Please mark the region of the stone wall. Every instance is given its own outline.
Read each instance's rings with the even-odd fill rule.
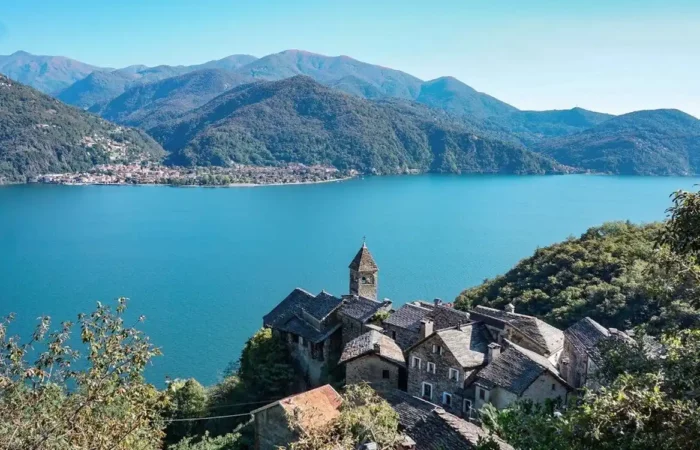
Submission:
[[[364,326],[362,322],[353,318],[344,315],[340,315],[342,324],[342,345],[344,348],[346,344],[352,340],[358,337],[366,331]]]
[[[296,435],[292,432],[288,426],[286,415],[283,409],[279,406],[273,406],[254,414],[255,442],[256,450],[277,450],[278,448],[286,446],[290,442],[296,439]]]
[[[291,354],[310,385],[311,388],[320,386],[327,383],[328,365],[334,366],[339,358],[340,352],[341,331],[339,329],[323,342],[318,344],[314,344],[298,336],[288,333],[279,333],[286,341]]]
[[[365,381],[369,383],[375,388],[386,388],[397,389],[399,386],[399,367],[376,355],[370,354],[354,359],[345,364],[346,368],[346,384],[353,384]]]
[[[565,340],[564,346],[558,365],[563,378],[572,386],[576,388],[580,388],[586,383],[588,368],[588,356],[584,353],[582,354],[575,349],[568,340]],[[563,362],[568,360],[568,363]]]
[[[388,336],[392,338],[399,346],[402,350],[406,351],[412,345],[419,341],[420,335],[418,331],[413,331],[398,327],[388,324],[384,323],[383,326],[384,330],[383,333]]]
[[[566,402],[568,392],[565,386],[549,372],[545,372],[536,379],[523,393],[521,397],[539,403],[543,402],[548,399],[555,399],[560,398],[562,402]]]
[[[418,346],[413,348],[407,356],[408,378],[408,393],[440,405],[449,412],[457,415],[461,415],[464,396],[463,385],[465,373],[458,362],[448,350],[438,335],[434,333],[431,338],[427,339]],[[423,397],[422,392],[424,381],[432,385],[432,398]],[[456,369],[459,373],[459,381],[449,379],[449,368]],[[450,405],[443,405],[443,393],[452,394],[452,400]],[[432,348],[433,344],[442,346],[444,354],[433,353]],[[435,373],[427,371],[427,362],[435,363]],[[421,358],[420,368],[413,366],[413,357]]]

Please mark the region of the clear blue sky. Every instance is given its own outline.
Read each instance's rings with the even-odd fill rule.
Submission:
[[[673,106],[700,117],[700,0],[369,0],[117,0],[4,0],[0,12],[0,55],[22,49],[37,54],[63,55],[97,65],[117,67],[133,64],[191,64],[242,52],[259,56],[293,48],[331,55],[345,54],[364,61],[402,70],[424,79],[450,74],[479,90],[524,109],[567,108],[577,106],[613,113]]]

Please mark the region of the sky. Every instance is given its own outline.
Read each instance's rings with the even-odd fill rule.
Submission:
[[[258,57],[288,49],[300,49],[332,56],[347,55],[359,60],[401,70],[426,80],[450,74],[471,86],[522,109],[564,109],[576,106],[617,114],[643,109],[678,108],[700,118],[700,0],[370,0],[116,0],[4,0],[0,10],[0,55],[22,50],[37,54],[67,56],[93,65],[119,67],[135,64],[194,64],[234,54],[251,54]]]

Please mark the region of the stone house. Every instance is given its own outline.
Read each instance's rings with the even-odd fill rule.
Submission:
[[[587,316],[568,328],[564,332],[564,346],[559,362],[559,369],[562,376],[569,384],[575,388],[587,387],[593,389],[599,388],[599,384],[594,380],[594,376],[600,364],[600,356],[599,344],[606,339],[612,338],[629,339],[626,334],[615,329],[607,329]]]
[[[404,354],[395,342],[387,336],[378,331],[372,330],[350,341],[345,347],[338,363],[345,366],[346,384],[354,384],[367,381],[374,389],[396,389],[402,386],[405,390],[406,380],[406,372]]]
[[[342,324],[336,313],[342,303],[340,299],[324,291],[315,296],[301,288],[296,288],[268,314],[263,317],[263,325],[272,329],[273,333],[281,337],[287,344],[292,356],[312,386],[317,386],[325,382],[329,363],[334,365],[342,350]]]
[[[449,413],[439,406],[402,391],[394,390],[378,390],[378,395],[388,402],[397,413],[399,417],[399,430],[413,441],[413,445],[404,448],[419,450],[475,449],[480,437],[485,437],[489,435],[487,431],[472,423]],[[496,442],[501,450],[514,450],[510,445],[496,438]]]
[[[549,358],[505,340],[503,351],[500,344],[490,343],[487,365],[477,373],[474,382],[474,401],[475,409],[479,409],[486,403],[490,403],[499,409],[505,408],[518,399],[529,399],[535,402],[542,402],[548,399],[566,401],[568,393],[572,388],[561,376]]]
[[[489,333],[483,323],[474,322],[440,330],[433,332],[434,323],[429,319],[424,319],[421,324],[421,333],[422,339],[406,350],[408,370],[408,393],[441,405],[447,412],[468,417],[472,414],[472,403],[473,395],[469,391],[471,383],[476,373],[486,362],[488,347],[491,340]]]
[[[501,345],[507,340],[519,346],[551,359],[552,364],[556,365],[564,345],[564,332],[534,317],[515,313],[515,307],[510,303],[504,311],[477,305],[470,313],[473,319],[483,322],[489,330],[494,340]]]
[[[371,329],[372,322],[378,312],[390,312],[392,303],[388,300],[381,302],[356,295],[347,295],[343,297],[343,303],[338,312],[339,317],[342,323],[342,344],[344,347],[347,343],[365,333]]]
[[[418,301],[405,304],[389,316],[383,323],[384,333],[396,341],[401,348],[406,350],[421,339],[420,331],[421,327],[421,321],[426,320],[432,321],[436,330],[457,326],[461,324],[465,324],[470,322],[470,317],[469,313],[454,309],[449,305],[445,305],[439,299],[435,299],[433,303]]]
[[[282,448],[297,440],[299,430],[308,431],[323,426],[340,415],[339,408],[343,398],[329,385],[325,385],[269,404],[251,412],[253,417],[255,433],[255,450],[275,450]]]

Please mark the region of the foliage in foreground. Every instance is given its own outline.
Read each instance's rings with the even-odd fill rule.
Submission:
[[[398,415],[389,404],[375,393],[373,389],[366,384],[348,385],[343,395],[340,416],[324,426],[309,430],[305,430],[298,426],[300,418],[291,417],[291,424],[295,424],[300,437],[299,441],[290,445],[291,450],[353,450],[360,447],[363,443],[373,442],[377,443],[379,449],[393,449],[399,440],[398,423]]]
[[[620,365],[621,360],[609,349],[604,352],[604,366],[609,374],[619,371],[619,375],[611,384],[600,391],[586,393],[579,403],[557,411],[557,405],[535,405],[529,402],[521,402],[506,410],[498,411],[490,406],[481,411],[484,425],[518,448],[535,450],[564,449],[640,450],[644,449],[675,450],[700,448],[700,334],[700,330],[689,330],[663,338],[665,357],[658,360],[658,355],[647,356],[645,361],[633,348],[629,351],[637,354],[627,368]],[[618,340],[617,346],[629,345]]]
[[[43,317],[32,336],[26,343],[9,334],[10,318],[0,325],[0,440],[5,449],[18,450],[102,450],[155,449],[160,447],[163,424],[160,413],[166,402],[165,395],[143,380],[143,370],[152,357],[159,354],[142,332],[124,325],[125,299],[121,298],[115,311],[108,306],[99,304],[93,313],[79,316],[77,324],[86,353],[82,355],[70,346],[73,324],[65,321],[59,331],[49,332],[51,325],[50,317]],[[36,361],[29,364],[28,359],[35,357]]]
[[[247,448],[241,446],[241,435],[237,433],[230,433],[222,436],[212,437],[206,432],[205,435],[200,439],[192,437],[188,437],[176,444],[169,446],[167,450],[237,450]]]

